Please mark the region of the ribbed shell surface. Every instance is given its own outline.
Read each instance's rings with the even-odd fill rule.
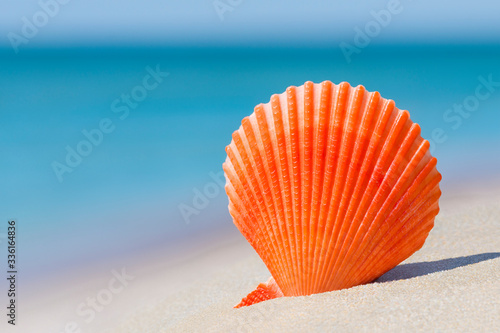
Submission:
[[[367,92],[363,86],[351,87],[346,81],[338,85],[326,81],[320,84],[308,82],[299,87],[289,87],[284,94],[272,96],[269,103],[256,106],[253,114],[243,119],[241,127],[233,133],[232,142],[226,148],[227,158],[223,166],[226,176],[226,191],[229,198],[229,210],[237,227],[261,257],[285,296],[305,295],[346,288],[372,281],[394,267],[422,247],[438,213],[439,183],[441,176],[436,168],[436,159],[429,153],[429,142],[420,137],[420,126],[411,121],[409,113],[398,109],[392,100],[382,98],[378,92]]]

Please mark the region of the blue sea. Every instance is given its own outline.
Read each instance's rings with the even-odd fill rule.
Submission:
[[[378,90],[383,97],[395,100],[398,108],[409,110],[413,120],[421,125],[423,137],[433,141],[433,151],[438,160],[438,169],[443,175],[443,194],[452,184],[500,177],[500,47],[492,45],[401,45],[368,47],[353,55],[349,64],[338,48],[71,48],[24,49],[17,54],[8,49],[0,50],[0,127],[1,146],[0,239],[4,247],[8,219],[17,219],[21,270],[32,279],[102,260],[181,243],[203,234],[214,234],[233,228],[227,209],[227,200],[219,179],[225,157],[225,148],[243,118],[251,113],[256,104],[269,101],[271,94],[284,92],[287,86],[326,80],[364,85],[369,91]]]

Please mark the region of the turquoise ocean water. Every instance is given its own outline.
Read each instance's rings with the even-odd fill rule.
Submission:
[[[20,250],[25,275],[35,277],[103,258],[124,255],[153,247],[189,240],[194,235],[232,227],[223,189],[208,186],[211,195],[187,224],[180,211],[181,205],[192,206],[197,193],[213,182],[211,173],[220,173],[226,146],[243,118],[251,113],[256,104],[269,101],[271,94],[283,92],[290,85],[301,85],[306,81],[347,81],[354,85],[363,84],[369,91],[378,90],[384,98],[394,99],[398,108],[410,110],[412,119],[421,125],[424,139],[440,138],[433,148],[443,180],[443,188],[461,182],[500,177],[500,46],[413,46],[369,47],[354,55],[349,64],[338,49],[232,49],[162,48],[31,49],[15,54],[10,50],[0,50],[0,123],[1,153],[0,232],[5,233],[7,219],[16,218],[19,224]],[[72,161],[74,166],[57,175],[53,165],[67,165],[68,148],[75,151],[79,148],[88,155]],[[85,133],[94,133],[95,144],[85,146]],[[157,79],[144,77],[157,70],[162,72]],[[101,127],[108,131],[100,136],[91,131]]]

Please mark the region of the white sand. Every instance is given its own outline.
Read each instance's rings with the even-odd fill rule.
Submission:
[[[199,257],[176,270],[177,277],[199,275],[197,282],[190,282],[162,297],[161,292],[172,279],[142,281],[142,291],[155,290],[160,292],[156,300],[151,300],[148,305],[137,305],[135,314],[123,320],[122,324],[113,328],[109,332],[339,332],[407,331],[488,332],[500,331],[500,197],[496,191],[478,196],[477,191],[470,190],[462,192],[454,192],[441,202],[441,212],[436,219],[435,226],[423,248],[403,263],[373,283],[344,290],[303,297],[289,297],[277,299],[238,309],[231,308],[260,282],[265,282],[270,275],[258,256],[241,240]],[[168,273],[158,273],[165,278]],[[240,258],[235,264],[235,258]]]

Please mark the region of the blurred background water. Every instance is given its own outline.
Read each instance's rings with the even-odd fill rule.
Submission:
[[[500,176],[500,42],[499,4],[482,0],[473,5],[466,2],[400,2],[402,10],[348,60],[339,44],[343,42],[355,46],[356,26],[362,30],[375,19],[371,11],[387,10],[388,2],[348,3],[281,1],[271,4],[240,2],[220,17],[212,2],[141,3],[89,2],[87,7],[75,1],[65,5],[25,44],[20,44],[16,54],[8,35],[10,31],[22,36],[23,16],[30,18],[41,8],[35,0],[20,4],[3,0],[1,29],[3,37],[0,52],[0,127],[1,151],[0,232],[5,232],[8,218],[17,218],[19,225],[19,239],[23,278],[28,283],[100,261],[113,262],[114,258],[166,248],[164,256],[168,257],[176,246],[184,246],[197,237],[235,231],[228,213],[225,193],[212,176],[221,172],[226,146],[243,118],[251,113],[256,104],[269,101],[271,94],[284,92],[287,86],[326,80],[364,85],[369,91],[378,90],[383,97],[395,100],[398,108],[410,110],[412,119],[421,125],[423,138],[433,139],[433,130],[446,138],[433,147],[443,179],[443,192],[455,184],[496,179]],[[53,162],[65,164],[68,146],[74,150],[86,138],[82,132],[95,130],[103,119],[109,119],[113,128],[72,171],[57,175]],[[136,105],[128,107],[129,115],[122,120],[113,103],[143,85],[144,76],[157,69],[169,73]],[[452,121],[445,114],[474,94],[485,79],[498,83],[480,90],[489,95],[464,116],[454,111]],[[197,191],[212,193],[201,200]]]

